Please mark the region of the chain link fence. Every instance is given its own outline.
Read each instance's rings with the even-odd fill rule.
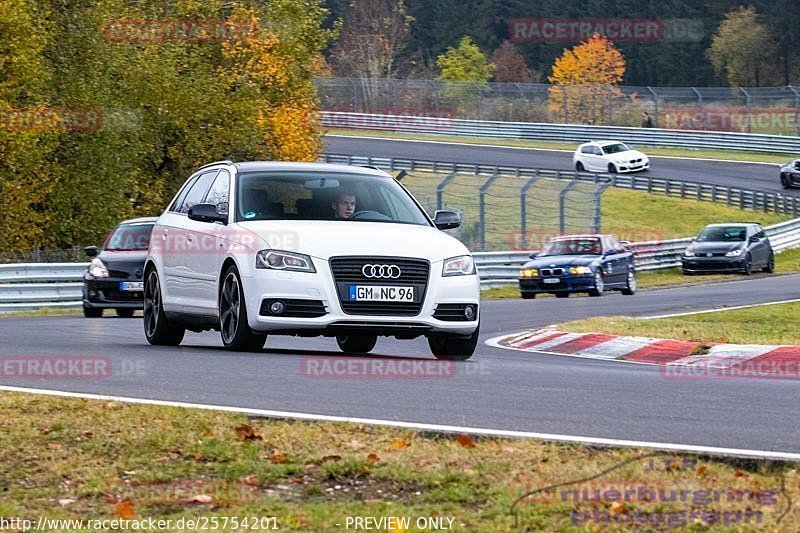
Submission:
[[[717,87],[657,87],[617,86],[598,87],[582,86],[562,86],[557,89],[562,93],[556,98],[551,97],[553,86],[549,84],[444,82],[434,80],[337,78],[317,78],[316,83],[322,110],[381,114],[410,117],[420,116],[441,118],[443,131],[447,128],[446,119],[469,119],[497,121],[548,123],[571,123],[622,126],[641,126],[643,122],[642,112],[649,113],[654,127],[669,129],[793,135],[800,135],[800,86],[747,88]]]
[[[65,263],[84,262],[88,260],[82,247],[75,246],[67,249],[43,250],[34,250],[23,252],[16,252],[0,251],[0,264],[25,263]]]

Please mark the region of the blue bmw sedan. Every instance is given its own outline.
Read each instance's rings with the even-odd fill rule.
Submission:
[[[600,235],[592,234],[563,236],[550,239],[539,253],[531,256],[532,260],[524,264],[520,272],[519,285],[522,297],[526,299],[535,298],[536,294],[551,293],[560,298],[568,297],[570,293],[584,292],[592,296],[602,296],[606,290],[618,290],[627,296],[636,292],[636,275],[633,253],[612,235]]]

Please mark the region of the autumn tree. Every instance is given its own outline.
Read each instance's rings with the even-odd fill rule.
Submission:
[[[559,118],[568,123],[579,123],[602,124],[608,122],[608,114],[604,111],[611,108],[612,101],[623,96],[616,86],[622,79],[626,68],[625,59],[613,42],[606,38],[596,34],[588,40],[564,51],[554,64],[548,81],[555,86],[550,88],[548,99],[548,108]]]
[[[734,86],[759,86],[766,81],[765,76],[771,81],[776,81],[775,70],[770,61],[776,54],[773,35],[769,27],[759,21],[759,16],[754,6],[746,7],[740,6],[738,10],[727,13],[713,36],[711,46],[707,51],[707,55],[718,75]]]
[[[480,92],[488,88],[487,82],[491,78],[494,66],[490,63],[485,55],[468,35],[461,39],[456,47],[450,47],[435,60],[440,72],[437,80],[445,82],[444,98],[448,103],[457,107],[462,116],[470,116],[474,114],[478,107]]]
[[[531,82],[533,77],[531,71],[522,55],[517,51],[515,46],[506,39],[490,56],[490,60],[494,67],[494,82]]]
[[[358,78],[366,107],[379,105],[380,79],[391,79],[395,74],[398,55],[405,47],[409,38],[409,28],[413,19],[407,14],[404,0],[354,0],[344,15],[341,37],[333,46],[331,57],[336,75]]]

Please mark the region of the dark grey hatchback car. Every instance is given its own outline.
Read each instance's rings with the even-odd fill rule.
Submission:
[[[794,187],[800,187],[800,159],[798,159],[781,166],[780,171],[780,177],[781,185],[786,189]]]
[[[757,268],[769,273],[774,272],[775,264],[774,253],[770,241],[761,225],[756,223],[728,223],[707,225],[687,248],[682,255],[682,266],[684,275],[703,272],[736,272],[748,275]]]

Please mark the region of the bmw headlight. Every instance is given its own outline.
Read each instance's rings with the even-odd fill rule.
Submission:
[[[93,258],[88,269],[88,274],[95,278],[102,278],[109,277],[109,272],[107,268],[103,262],[98,258]]]
[[[466,275],[472,275],[476,273],[475,267],[473,259],[470,255],[465,255],[447,259],[443,263],[442,277]]]
[[[690,249],[686,249],[684,252],[684,256],[689,257],[693,257],[697,254]]]
[[[738,249],[732,250],[724,254],[728,257],[736,257],[740,256],[743,252],[743,251],[742,247]]]
[[[526,268],[520,270],[520,277],[525,278],[530,278],[538,276],[538,269]]]
[[[592,273],[592,269],[590,267],[586,266],[577,266],[575,267],[571,267],[569,270],[570,274],[577,275],[583,275],[590,274]]]
[[[316,271],[310,256],[303,254],[277,250],[262,250],[257,253],[256,258],[256,268],[261,269],[271,269],[315,273]]]

